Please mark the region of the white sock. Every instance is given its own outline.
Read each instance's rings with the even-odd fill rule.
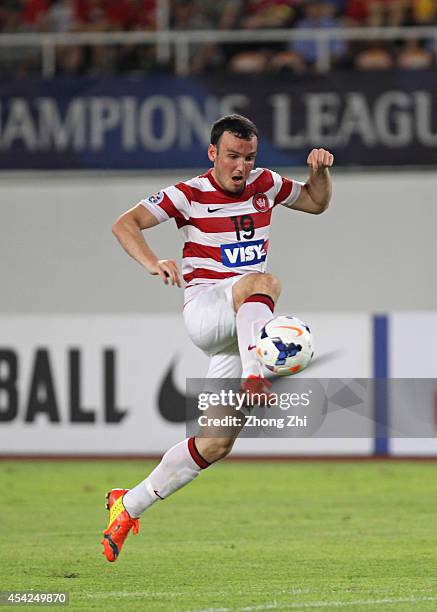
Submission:
[[[158,465],[146,479],[130,490],[123,496],[123,504],[131,517],[136,518],[150,506],[159,499],[164,499],[193,480],[202,470],[209,466],[208,462],[204,460],[198,452],[193,438],[189,438],[175,445],[166,452]]]
[[[256,339],[261,329],[273,316],[274,304],[273,300],[270,296],[262,294],[253,294],[246,299],[240,307],[236,315],[236,324],[239,350],[242,364],[242,378],[246,378],[250,375],[262,376],[262,367],[256,356],[255,345]]]

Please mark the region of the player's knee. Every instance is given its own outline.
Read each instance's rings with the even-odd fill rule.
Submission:
[[[272,296],[275,301],[278,299],[281,292],[281,285],[280,281],[277,277],[272,274],[266,273],[261,274],[254,274],[253,285],[252,287],[253,293],[263,293]]]
[[[281,292],[282,288],[279,278],[271,274],[266,274],[267,280],[266,280],[268,287],[270,293],[269,294],[274,296],[276,300],[278,298]]]
[[[210,463],[217,461],[225,457],[232,449],[234,441],[233,439],[226,439],[228,438],[219,439],[209,438],[203,449],[203,455],[206,460]]]
[[[234,308],[237,313],[240,307],[246,299],[254,294],[265,294],[271,296],[275,303],[278,299],[281,292],[281,283],[277,277],[268,273],[252,273],[245,276],[234,285],[233,292]]]
[[[221,441],[215,448],[215,461],[222,459],[228,455],[232,449],[233,445],[233,441]]]

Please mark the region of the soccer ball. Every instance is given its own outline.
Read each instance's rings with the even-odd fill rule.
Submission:
[[[279,375],[289,375],[297,373],[307,367],[314,353],[312,334],[307,324],[293,316],[279,316],[267,322],[260,332],[256,344],[256,353],[259,360],[267,369]]]

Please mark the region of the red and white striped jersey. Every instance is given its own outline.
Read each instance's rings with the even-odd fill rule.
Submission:
[[[173,217],[184,239],[182,266],[182,275],[188,287],[198,284],[215,283],[219,280],[251,272],[265,272],[269,243],[269,233],[272,210],[278,203],[290,207],[297,199],[301,190],[301,183],[282,177],[277,173],[267,169],[258,168],[251,171],[244,190],[237,194],[222,190],[215,180],[211,169],[205,174],[166,188],[159,192],[140,201],[161,223]]]

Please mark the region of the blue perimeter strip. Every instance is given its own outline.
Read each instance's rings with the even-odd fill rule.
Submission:
[[[373,374],[374,380],[374,454],[380,456],[389,455],[388,422],[388,345],[389,323],[387,315],[376,315],[373,319],[373,338],[374,370]]]

